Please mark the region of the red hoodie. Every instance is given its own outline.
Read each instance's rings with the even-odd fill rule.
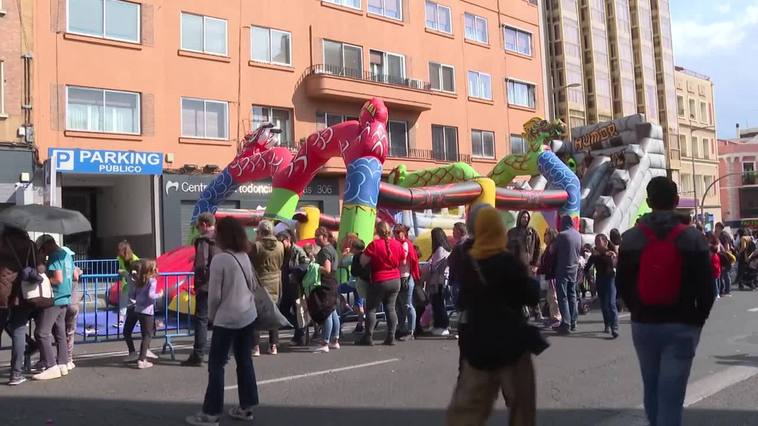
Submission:
[[[712,253],[711,255],[711,259],[713,278],[719,278],[721,274],[721,265],[720,258],[718,254],[719,253]]]

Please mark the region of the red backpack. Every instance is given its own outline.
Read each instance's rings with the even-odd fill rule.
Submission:
[[[679,300],[681,286],[682,264],[682,257],[675,243],[676,239],[686,230],[687,226],[679,223],[664,239],[659,239],[650,227],[640,222],[638,227],[648,240],[641,253],[638,286],[639,298],[643,305],[654,306],[666,306],[675,305]]]

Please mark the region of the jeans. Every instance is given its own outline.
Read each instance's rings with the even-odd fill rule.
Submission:
[[[340,319],[335,308],[326,319],[323,325],[323,338],[325,343],[335,342],[339,339],[340,335]]]
[[[123,332],[129,353],[134,353],[135,349],[132,337],[133,330],[137,322],[140,324],[142,337],[139,356],[139,361],[145,361],[150,344],[155,331],[155,323],[153,315],[142,314],[135,312],[133,308],[128,309]]]
[[[26,342],[27,324],[34,311],[31,307],[25,306],[18,306],[11,309],[8,326],[12,339],[11,372],[12,377],[23,375],[24,357],[26,346]]]
[[[731,280],[730,269],[722,269],[720,280],[721,286],[720,290],[721,294],[730,294],[731,286]]]
[[[712,286],[714,295],[714,299],[719,296],[720,292],[721,285],[720,282],[720,278],[713,278],[712,281]]]
[[[374,329],[376,325],[376,312],[379,305],[383,303],[388,325],[388,329],[387,340],[393,340],[397,327],[397,323],[396,302],[400,287],[400,279],[391,280],[369,284],[366,302],[366,315],[367,321],[365,338],[369,340],[373,337]]]
[[[411,280],[410,276],[400,278],[401,285],[400,287],[401,289],[398,294],[396,301],[396,311],[398,319],[398,323],[397,332],[399,333],[405,331],[406,327],[405,325],[408,319],[408,311],[405,305],[409,295],[411,294],[409,284]],[[405,285],[406,289],[402,290]]]
[[[35,337],[40,347],[40,357],[46,368],[50,368],[59,365],[65,365],[68,361],[68,349],[65,328],[65,320],[66,306],[52,306],[42,310],[39,316],[37,326],[35,330]],[[53,337],[57,347],[55,353],[53,349]]]
[[[440,287],[440,290],[435,294],[431,295],[431,302],[433,313],[433,327],[440,329],[447,329],[449,326],[449,316],[448,318],[445,302],[445,296],[444,289]]]
[[[10,312],[10,308],[0,308],[0,347],[2,347],[2,341],[3,333],[6,332],[6,326],[9,325]],[[10,330],[7,330],[9,336],[12,336]]]
[[[230,348],[233,348],[236,365],[237,380],[239,400],[239,406],[244,409],[249,409],[258,404],[259,400],[254,368],[252,360],[252,339],[255,321],[242,329],[230,329],[214,326],[208,362],[209,379],[202,410],[205,414],[216,416],[222,414],[224,399],[224,368],[228,360]]]
[[[618,313],[616,299],[617,290],[616,292],[615,280],[613,276],[603,277],[599,275],[596,279],[596,287],[601,304],[601,308],[605,327],[615,331],[618,330]]]
[[[73,353],[74,343],[76,335],[76,325],[77,319],[79,312],[79,302],[72,302],[72,304],[68,305],[65,315],[65,323],[67,343],[68,362],[73,362]]]
[[[195,315],[193,316],[194,336],[194,343],[192,355],[190,356],[202,359],[206,353],[208,341],[207,337],[208,325],[208,293],[203,291],[198,291],[195,295]]]
[[[417,313],[413,303],[413,294],[415,287],[415,280],[411,277],[408,282],[408,292],[407,296],[404,300],[399,297],[396,306],[400,309],[405,309],[405,313],[407,313],[405,322],[399,320],[398,329],[409,334],[413,334],[415,330]]]
[[[651,426],[677,426],[682,424],[682,413],[687,383],[701,332],[701,328],[693,325],[674,323],[650,324],[632,322],[632,337],[639,361],[644,388],[644,402],[646,414]]]
[[[575,278],[567,277],[556,277],[556,289],[558,301],[558,305],[561,316],[561,326],[575,326],[578,318],[578,310],[576,292],[576,285]]]

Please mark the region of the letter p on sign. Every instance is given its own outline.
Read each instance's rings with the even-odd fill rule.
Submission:
[[[54,158],[56,170],[61,171],[74,171],[74,165],[75,155],[74,151],[68,150],[58,150],[54,152]]]

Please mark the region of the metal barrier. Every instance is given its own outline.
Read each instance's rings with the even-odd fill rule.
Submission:
[[[121,290],[121,276],[117,274],[84,274],[80,278],[81,301],[77,301],[80,305],[76,334],[82,337],[76,343],[90,343],[123,340],[123,319],[129,302]],[[156,328],[155,337],[164,337],[163,353],[169,352],[173,361],[175,357],[174,338],[192,335],[191,313],[194,313],[194,297],[189,290],[192,286],[194,273],[163,273],[158,276],[158,290],[163,292],[163,296],[155,304],[156,311],[155,316]],[[117,295],[110,294],[113,291],[118,291]],[[91,266],[99,267],[96,263]]]
[[[101,275],[118,274],[118,260],[114,258],[112,259],[97,259],[77,260],[74,262],[76,267],[82,270],[82,273],[86,275]]]

